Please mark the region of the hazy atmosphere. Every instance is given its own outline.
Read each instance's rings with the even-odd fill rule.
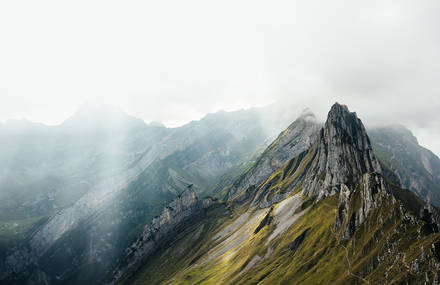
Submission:
[[[160,285],[217,285],[230,284],[255,285],[440,284],[440,1],[409,0],[213,1],[63,0],[21,1],[0,1],[0,285]]]
[[[368,125],[401,123],[411,129],[419,139],[421,144],[440,154],[440,100],[438,84],[440,80],[440,32],[440,1],[270,1],[165,1],[3,1],[0,5],[0,122],[13,118],[53,124],[58,124],[75,112],[83,102],[115,105],[127,113],[148,121],[160,121],[169,126],[178,126],[201,117],[210,112],[262,106],[275,102],[288,103],[297,108],[308,107],[323,118],[331,104],[336,101],[349,105]]]

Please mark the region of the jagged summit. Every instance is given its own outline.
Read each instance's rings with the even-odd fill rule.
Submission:
[[[41,153],[37,158],[20,164],[24,170],[12,172],[10,182],[31,172],[52,174],[60,172],[67,174],[54,177],[68,187],[59,188],[56,184],[40,184],[37,179],[29,179],[28,185],[38,182],[34,192],[47,185],[54,189],[37,196],[31,208],[54,205],[49,218],[41,220],[23,235],[24,239],[0,253],[0,284],[9,284],[342,284],[440,284],[440,238],[437,208],[429,206],[410,192],[389,181],[388,173],[402,168],[413,173],[400,172],[398,180],[414,177],[409,183],[433,188],[414,174],[413,167],[418,161],[421,177],[435,176],[439,164],[417,145],[402,141],[400,135],[385,136],[386,130],[370,137],[379,147],[377,154],[382,163],[383,175],[362,122],[346,106],[336,103],[331,109],[325,123],[318,123],[312,114],[305,112],[286,129],[287,123],[272,130],[273,134],[285,129],[265,150],[252,153],[270,136],[261,136],[268,124],[259,127],[260,114],[236,114],[192,123],[181,128],[163,129],[144,124],[144,128],[131,128],[129,132],[99,132],[101,122],[104,129],[137,125],[133,120],[110,110],[85,110],[71,121],[76,128],[54,127],[53,137],[49,132],[38,134],[48,140],[32,139],[31,147],[4,148],[2,155],[11,161],[20,160],[18,154]],[[14,207],[29,206],[28,197],[25,203],[12,203],[3,213]],[[208,196],[213,193],[226,196],[226,201],[218,201]],[[73,187],[86,181],[89,188],[77,190]],[[57,146],[57,152],[43,152],[48,146]],[[78,133],[86,123],[91,133]],[[218,183],[220,191],[209,190],[210,185]],[[48,204],[64,199],[68,204]],[[67,192],[73,192],[75,197],[64,198]],[[288,110],[283,115],[291,116],[295,111]],[[78,165],[79,171],[71,171]]]
[[[226,200],[231,200],[241,196],[240,199],[241,200],[253,195],[253,188],[268,178],[269,175],[281,167],[292,159],[299,156],[312,146],[316,140],[321,126],[316,120],[314,114],[308,111],[303,113],[300,117],[295,120],[287,129],[280,133],[278,137],[269,146],[255,163],[252,168],[247,171],[239,180],[235,182],[233,186],[227,194]]]
[[[331,110],[335,110],[342,109],[347,112],[350,113],[347,105],[338,103],[339,102],[335,102],[332,106],[329,112],[329,113],[333,111]],[[353,113],[355,113],[354,111]]]
[[[192,230],[188,230],[188,224],[182,224],[179,231],[173,230],[172,235],[175,239],[170,241],[168,247],[155,243],[156,247],[163,247],[152,255],[151,245],[152,241],[162,241],[161,229],[168,227],[166,223],[151,235],[148,226],[142,237],[128,250],[126,261],[131,256],[139,257],[144,253],[144,264],[131,270],[122,269],[117,271],[116,280],[123,284],[197,284],[410,284],[439,284],[440,236],[433,212],[408,191],[389,183],[384,179],[380,165],[373,153],[369,138],[361,121],[348,107],[336,103],[331,109],[324,125],[310,123],[301,117],[289,126],[231,186],[225,203],[214,204],[202,211],[204,217],[191,216]],[[180,212],[164,211],[163,219],[174,213],[180,218]],[[164,264],[171,263],[172,267],[164,269]],[[422,209],[423,215],[417,215]]]
[[[261,207],[266,207],[282,199],[297,187],[301,187],[304,196],[313,196],[317,195],[321,198],[331,195],[339,191],[339,186],[343,184],[352,189],[364,173],[381,173],[381,167],[373,152],[369,138],[361,121],[354,112],[350,112],[347,106],[335,103],[331,108],[324,126],[317,123],[313,114],[307,112],[302,115],[283,132],[279,136],[267,149],[255,164],[229,193],[227,199],[231,200],[240,195],[240,199],[256,195],[253,203],[259,203]],[[277,190],[282,180],[291,179],[281,183],[286,183],[290,186],[282,193]],[[269,177],[271,173],[283,167],[282,173]],[[255,190],[255,186],[266,180],[264,185]]]
[[[361,121],[354,112],[350,112],[347,106],[335,103],[330,110],[325,124],[320,133],[319,139],[317,143],[315,158],[312,163],[310,170],[307,176],[303,193],[307,195],[314,195],[325,196],[332,192],[332,188],[341,184],[345,184],[351,187],[361,178],[362,174],[374,172],[381,173],[381,167],[373,152],[369,138]]]

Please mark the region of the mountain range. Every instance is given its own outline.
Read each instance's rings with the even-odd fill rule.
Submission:
[[[22,121],[10,121],[0,125],[0,176],[0,279],[4,284],[408,284],[434,284],[439,281],[440,255],[439,213],[437,207],[440,203],[440,160],[435,154],[420,146],[411,132],[402,126],[365,128],[360,119],[345,106],[335,103],[323,124],[311,113],[285,110],[281,113],[272,107],[210,114],[199,120],[172,130],[156,123],[149,124],[109,107],[86,106],[60,125],[51,127]]]

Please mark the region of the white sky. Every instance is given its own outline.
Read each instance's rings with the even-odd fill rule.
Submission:
[[[382,124],[399,123],[406,125],[419,137],[420,143],[440,155],[440,52],[440,1],[353,1],[236,1],[92,1],[23,1],[0,1],[0,119],[21,118],[51,124],[60,123],[85,102],[116,105],[128,113],[148,121],[155,120],[174,126],[184,123],[220,109],[231,110],[246,107],[259,106],[278,101],[310,108],[320,114],[325,114],[334,100],[346,104],[368,124]]]

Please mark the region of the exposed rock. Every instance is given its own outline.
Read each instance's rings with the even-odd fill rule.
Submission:
[[[435,205],[440,205],[440,159],[433,153],[419,144],[416,138],[409,130],[402,126],[391,125],[391,126],[371,128],[367,130],[371,139],[373,148],[378,157],[385,166],[384,168],[388,168],[397,178],[399,185],[416,193],[424,200]]]
[[[156,260],[146,262],[139,278],[127,279],[127,284],[133,280],[145,280],[145,276],[155,278],[154,274],[164,264],[172,260],[185,265],[164,273],[157,281],[164,283],[207,283],[251,284],[264,283],[313,284],[317,283],[366,284],[438,284],[440,264],[439,236],[434,225],[436,210],[414,200],[412,196],[385,179],[381,166],[372,151],[369,139],[360,120],[344,106],[335,104],[330,111],[326,124],[319,133],[312,133],[307,144],[300,143],[290,148],[287,136],[295,132],[296,125],[282,133],[278,138],[262,155],[251,169],[235,184],[227,196],[231,210],[208,222],[219,227],[218,231],[205,232],[201,250],[197,246],[193,251],[189,250],[179,259],[172,255],[173,245],[155,256]],[[185,240],[176,241],[175,251],[187,244]],[[294,141],[302,141],[299,134],[289,138]],[[282,157],[279,152],[285,150],[289,152],[288,157]],[[224,215],[232,217],[224,223]],[[171,212],[164,212],[168,221]],[[292,196],[293,185],[297,192]],[[299,148],[304,151],[296,153]]]
[[[335,226],[336,230],[338,230],[345,225],[345,229],[342,236],[342,240],[347,240],[352,237],[357,228],[365,221],[372,209],[381,206],[393,204],[397,201],[391,194],[385,181],[379,174],[373,173],[366,173],[361,178],[358,184],[352,192],[348,191],[348,187],[341,185],[341,190]]]
[[[36,135],[30,141],[25,134],[0,146],[0,169],[14,164],[16,153],[32,160],[22,168],[33,177],[40,179],[54,175],[63,179],[36,187],[49,191],[36,200],[32,186],[35,180],[9,171],[0,171],[0,182],[8,181],[5,176],[21,183],[26,182],[23,187],[30,195],[16,194],[31,202],[21,212],[32,215],[50,217],[26,238],[23,246],[0,253],[5,256],[12,256],[0,262],[0,283],[20,275],[20,280],[28,280],[35,268],[48,274],[53,282],[100,283],[129,244],[141,233],[141,226],[150,222],[154,216],[160,214],[164,205],[174,199],[190,183],[200,191],[205,191],[236,163],[247,157],[263,145],[290,122],[294,113],[288,113],[287,121],[280,120],[278,114],[265,114],[264,108],[259,111],[255,110],[216,113],[181,127],[171,129],[147,125],[141,121],[123,116],[118,128],[104,116],[100,116],[99,123],[92,120],[93,112],[82,112],[80,118],[76,118],[59,127],[35,128]],[[0,208],[0,216],[9,215],[16,219],[17,205],[5,202]],[[272,128],[264,128],[259,120],[279,122]],[[49,212],[29,211],[30,207],[39,209],[48,204]],[[71,186],[79,186],[82,192],[71,196]],[[60,200],[67,200],[62,206],[53,203]],[[103,130],[117,130],[101,136]],[[209,205],[209,200],[199,201],[205,206]],[[14,146],[13,151],[2,146]],[[14,187],[9,193],[16,192]],[[34,143],[41,140],[41,144]]]
[[[335,229],[338,230],[343,226],[345,220],[348,215],[349,206],[350,198],[350,194],[351,194],[350,190],[345,184],[341,184],[340,189],[338,207],[338,211],[336,217],[335,225]]]
[[[291,251],[296,252],[306,237],[307,233],[309,229],[306,229],[288,246]]]
[[[317,123],[314,115],[310,113],[304,114],[293,123],[284,131],[277,138],[266,150],[255,163],[254,167],[235,183],[227,195],[227,200],[231,200],[240,195],[245,194],[245,190],[252,189],[266,179],[276,170],[281,167],[290,160],[296,157],[311,147],[311,146],[315,141],[321,124]],[[242,199],[249,197],[244,195]]]
[[[324,126],[321,130],[317,147],[317,153],[303,185],[303,194],[307,196],[317,195],[321,198],[329,195],[332,191],[332,187],[344,184],[349,188],[352,189],[363,174],[374,172],[381,173],[381,167],[374,154],[368,136],[362,123],[355,113],[348,112],[348,107],[335,103],[329,112],[327,120]]]
[[[75,269],[88,267],[90,261],[112,271],[114,264],[109,265],[106,260],[119,261],[108,282],[113,283],[130,276],[142,264],[162,249],[170,249],[172,259],[179,255],[183,259],[187,240],[200,238],[212,247],[204,253],[198,253],[191,257],[190,268],[180,268],[185,271],[223,256],[229,265],[249,251],[247,242],[265,238],[255,245],[268,247],[239,265],[243,272],[253,272],[262,261],[262,253],[267,252],[264,259],[279,255],[280,248],[288,254],[282,256],[286,259],[304,252],[305,244],[313,243],[313,262],[319,261],[320,255],[330,252],[329,256],[341,256],[342,247],[334,246],[333,237],[353,243],[345,249],[350,274],[343,278],[371,278],[377,268],[386,267],[386,276],[396,276],[396,272],[392,272],[393,266],[417,275],[423,274],[425,264],[429,264],[429,274],[439,269],[440,247],[438,242],[432,242],[406,264],[404,252],[400,248],[404,243],[401,238],[407,233],[411,233],[411,245],[417,244],[421,237],[436,235],[438,216],[437,208],[417,204],[411,212],[402,201],[401,205],[385,178],[392,178],[393,173],[389,168],[385,171],[373,154],[369,139],[360,120],[344,106],[335,103],[323,128],[308,116],[299,119],[277,138],[256,162],[254,166],[234,184],[226,197],[230,200],[241,200],[249,202],[248,198],[253,198],[252,203],[235,204],[228,210],[222,212],[221,218],[234,214],[236,205],[241,215],[226,227],[211,232],[200,222],[207,209],[220,209],[212,206],[215,201],[210,198],[199,200],[192,186],[196,187],[197,182],[181,177],[179,172],[171,169],[164,163],[165,176],[156,175],[162,172],[154,172],[141,183],[151,182],[153,178],[168,181],[164,186],[153,190],[177,195],[182,187],[190,186],[172,202],[168,203],[161,213],[133,236],[120,245],[120,252],[110,255],[114,247],[107,235],[119,234],[116,230],[106,231],[94,230],[100,226],[112,225],[124,235],[127,231],[122,227],[129,222],[128,230],[141,223],[123,217],[130,215],[137,216],[135,207],[126,207],[118,198],[133,192],[121,191],[127,179],[139,176],[137,169],[125,177],[107,182],[113,187],[99,189],[53,217],[44,226],[44,230],[32,235],[30,245],[19,248],[4,261],[0,261],[0,279],[17,274],[24,274],[27,283],[46,284],[73,282],[69,277],[85,272]],[[217,176],[221,167],[229,168],[231,163],[220,158],[231,150],[227,147],[220,154],[213,152],[197,153],[199,143],[190,150],[201,156],[181,169],[194,174],[206,169],[209,176]],[[357,235],[362,234],[361,227],[366,230],[374,229],[359,249],[355,245]],[[140,162],[140,172],[149,164],[156,170],[152,155],[147,152]],[[105,220],[105,207],[115,202],[118,214]],[[299,219],[323,206],[313,226],[309,225],[309,219]],[[173,147],[180,159],[188,160],[188,153],[181,151],[182,146],[177,138]],[[320,224],[322,214],[327,211],[333,214],[337,209],[334,227],[328,217],[325,223]],[[55,263],[62,261],[56,270],[40,270],[49,262]],[[308,275],[319,274],[312,262],[307,262]],[[432,165],[425,159],[422,164],[428,173],[435,173]],[[439,279],[436,272],[433,276],[426,273],[426,283]],[[391,215],[375,215],[384,208],[391,209]],[[338,208],[335,208],[336,197],[320,201],[339,192]],[[171,250],[174,243],[180,243],[179,251]],[[300,189],[295,196],[290,193],[296,185]],[[373,249],[378,251],[370,256],[365,252]],[[402,264],[391,264],[392,259],[398,259]],[[391,227],[397,221],[404,221],[395,228]],[[349,250],[361,250],[351,256]],[[310,207],[304,205],[322,201],[321,207],[318,202]],[[98,240],[102,241],[98,247],[92,243]],[[324,246],[319,243],[327,239],[328,244]],[[138,189],[145,190],[146,185],[142,184]],[[291,226],[296,223],[301,223],[299,228]],[[358,260],[350,266],[351,258]],[[136,200],[138,195],[131,195],[131,199]],[[324,229],[321,234],[315,234],[320,229]],[[191,138],[186,136],[188,145]],[[162,150],[158,147],[153,152]],[[407,199],[411,203],[412,196]],[[97,275],[104,276],[101,271]]]
[[[280,202],[278,206],[275,210],[273,214],[273,223],[275,226],[275,228],[268,238],[265,244],[266,246],[272,240],[280,235],[284,232],[298,220],[305,212],[295,213],[300,206],[302,201],[300,194],[296,194]]]
[[[126,249],[124,256],[120,258],[119,264],[113,275],[113,280],[109,283],[113,284],[129,271],[135,270],[137,266],[153,252],[167,241],[171,239],[170,235],[172,236],[171,232],[185,221],[198,214],[204,209],[206,209],[216,201],[211,198],[206,198],[202,200],[198,200],[197,196],[192,187],[187,187],[189,188],[166,206],[160,216],[154,218],[150,224],[145,226],[143,233],[139,238]]]

